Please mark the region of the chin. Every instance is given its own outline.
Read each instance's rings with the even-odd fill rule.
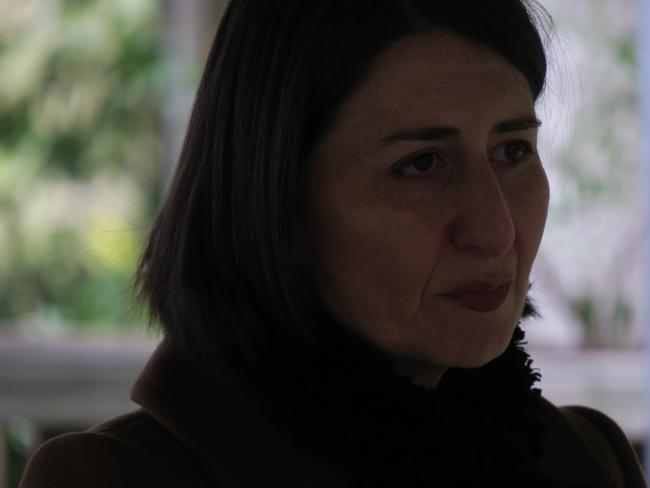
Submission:
[[[432,350],[430,358],[439,364],[444,364],[448,367],[471,368],[478,368],[483,366],[502,355],[507,349],[511,341],[516,324],[506,330],[504,329],[481,339],[475,338],[451,345],[444,351],[439,351],[436,355]],[[439,359],[443,357],[442,361]]]
[[[506,351],[508,344],[507,342],[505,346],[498,348],[500,349],[487,350],[477,353],[470,353],[457,359],[456,364],[451,365],[451,367],[456,367],[469,369],[482,367],[497,358]]]

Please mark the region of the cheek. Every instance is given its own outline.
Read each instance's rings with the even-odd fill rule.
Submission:
[[[420,269],[422,263],[429,260],[434,246],[424,233],[417,230],[405,220],[397,218],[389,213],[377,212],[370,208],[348,208],[345,214],[338,212],[318,216],[314,221],[314,233],[316,248],[313,255],[316,259],[315,265],[321,275],[330,275],[343,285],[355,286],[355,282],[362,282],[376,289],[384,287],[390,284],[390,288],[400,288],[400,283],[405,282]]]
[[[311,203],[311,241],[315,244],[311,254],[316,259],[311,268],[315,283],[330,304],[336,303],[336,309],[344,309],[346,318],[356,322],[369,323],[396,322],[413,313],[419,305],[419,298],[434,270],[440,244],[439,230],[434,225],[440,218],[425,218],[416,212],[401,212],[394,208],[395,200],[389,196],[380,199],[375,195],[370,199],[343,192],[336,194],[323,192]]]

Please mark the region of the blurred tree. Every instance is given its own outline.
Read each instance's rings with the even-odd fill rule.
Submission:
[[[642,277],[643,223],[643,166],[641,154],[642,128],[639,115],[638,76],[636,33],[639,4],[638,0],[619,0],[604,2],[588,0],[541,0],[557,24],[557,35],[551,45],[549,81],[542,103],[542,117],[544,121],[542,148],[552,185],[549,219],[536,267],[544,287],[553,296],[555,308],[564,308],[574,325],[580,327],[584,346],[641,346],[643,329],[639,313],[647,299]]]
[[[98,326],[117,327],[134,323],[128,289],[141,243],[161,193],[160,165],[164,155],[160,120],[170,65],[164,52],[162,15],[157,0],[33,0],[5,3],[0,22],[0,250],[0,327],[32,327],[49,333],[72,327]]]

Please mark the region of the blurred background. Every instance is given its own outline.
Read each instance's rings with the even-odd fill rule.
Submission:
[[[130,283],[141,248],[179,152],[193,97],[225,0],[0,0],[0,488],[16,487],[28,455],[45,439],[69,430],[84,429],[104,419],[135,408],[128,398],[128,388],[159,340],[130,296]],[[647,194],[645,133],[640,86],[640,0],[541,0],[556,21],[557,31],[549,47],[551,63],[548,89],[538,107],[542,125],[540,148],[551,182],[552,201],[545,236],[532,275],[532,295],[543,317],[524,325],[535,366],[541,368],[543,394],[556,404],[584,404],[603,410],[623,427],[642,457],[648,434],[647,359],[644,349],[648,295],[644,250],[648,245],[644,201]]]

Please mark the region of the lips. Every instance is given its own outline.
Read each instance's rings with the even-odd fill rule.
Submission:
[[[491,292],[502,286],[510,283],[513,279],[505,278],[500,280],[478,281],[464,283],[464,284],[457,286],[448,291],[448,294],[473,293],[482,293]]]
[[[503,285],[499,285],[482,283],[480,287],[478,284],[463,285],[467,288],[474,291],[465,291],[446,294],[444,296],[456,301],[466,308],[479,312],[490,312],[499,308],[505,300],[508,294],[512,282]]]

